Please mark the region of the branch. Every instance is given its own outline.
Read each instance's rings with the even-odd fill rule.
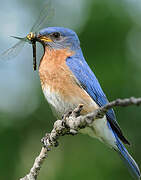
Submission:
[[[59,145],[58,140],[59,137],[68,134],[76,135],[78,132],[78,130],[82,129],[88,126],[96,119],[102,118],[106,113],[108,110],[114,107],[119,106],[124,107],[132,105],[141,105],[141,98],[136,98],[132,97],[128,99],[118,99],[114,101],[110,102],[104,106],[99,108],[93,112],[83,116],[80,115],[81,110],[83,109],[83,105],[80,105],[73,111],[66,114],[64,116],[62,120],[57,120],[54,124],[53,131],[52,129],[51,133],[45,135],[45,137],[41,140],[44,146],[44,148],[43,146],[39,155],[35,160],[33,166],[30,171],[25,177],[20,179],[21,180],[36,180],[38,176],[41,166],[47,156],[48,152],[49,151],[50,151],[52,147],[55,147]]]

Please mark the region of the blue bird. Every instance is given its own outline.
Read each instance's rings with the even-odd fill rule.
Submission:
[[[86,114],[91,112],[108,103],[108,101],[96,77],[90,68],[85,60],[80,46],[80,42],[75,32],[67,28],[59,27],[47,27],[49,28],[42,29],[37,36],[38,40],[43,44],[44,48],[44,54],[40,62],[39,71],[40,78],[41,84],[45,97],[57,115],[61,117],[67,112],[71,109],[72,110],[80,104],[84,105],[82,112],[82,114]],[[132,174],[136,179],[140,179],[140,171],[137,164],[128,152],[123,144],[128,144],[129,146],[129,141],[125,138],[117,122],[113,109],[110,109],[103,118],[94,120],[93,124],[91,126],[84,129],[83,132],[88,134],[93,137],[95,137],[113,149],[119,154],[121,158]]]

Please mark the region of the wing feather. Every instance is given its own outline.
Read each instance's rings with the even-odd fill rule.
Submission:
[[[96,77],[90,68],[85,60],[81,51],[81,49],[79,53],[74,55],[74,56],[69,57],[66,59],[66,63],[67,65],[78,80],[82,86],[85,90],[100,107],[103,106],[108,103],[108,101]],[[126,144],[130,144],[126,138],[124,136],[121,130],[119,125],[116,120],[115,114],[112,108],[106,114],[108,120],[112,128],[117,134],[120,139]]]

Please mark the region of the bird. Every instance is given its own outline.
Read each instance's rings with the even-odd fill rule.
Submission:
[[[50,105],[52,109],[58,117],[62,117],[66,113],[82,104],[83,104],[83,109],[80,115],[84,115],[94,111],[108,103],[108,100],[99,83],[99,82],[94,73],[90,68],[85,59],[82,52],[79,39],[76,33],[72,30],[68,28],[62,27],[48,27],[40,30],[37,36],[38,41],[43,45],[44,49],[44,53],[40,61],[39,68],[39,73],[41,85],[44,95],[46,99]],[[138,165],[132,157],[128,152],[124,144],[130,145],[129,141],[125,137],[116,119],[113,109],[110,109],[103,118],[98,119],[94,120],[90,127],[86,127],[82,132],[87,134],[98,139],[104,143],[117,152],[135,179],[140,179],[140,171]]]

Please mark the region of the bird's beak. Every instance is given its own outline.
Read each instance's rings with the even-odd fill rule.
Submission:
[[[37,41],[44,42],[53,42],[51,38],[47,36],[37,35]]]

